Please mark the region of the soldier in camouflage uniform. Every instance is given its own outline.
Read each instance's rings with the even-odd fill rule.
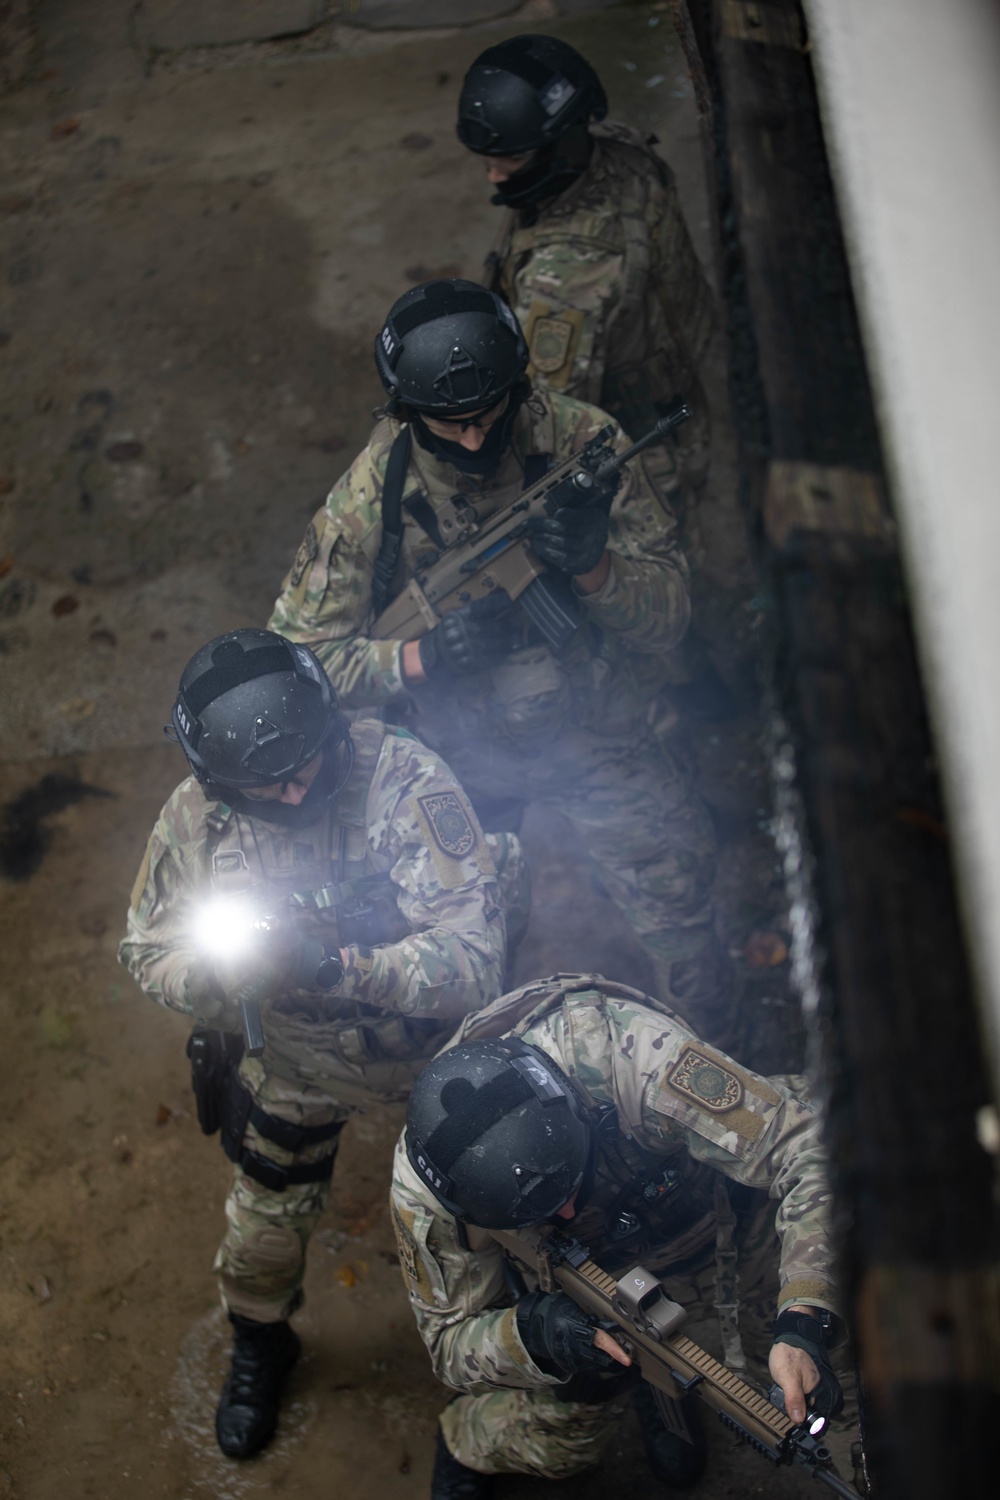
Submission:
[[[216,1416],[219,1444],[229,1456],[247,1457],[271,1440],[283,1380],[300,1350],[287,1319],[301,1303],[305,1248],[327,1200],[339,1132],[352,1111],[372,1100],[403,1100],[419,1070],[459,1020],[498,995],[504,970],[505,924],[494,859],[462,789],[439,757],[409,734],[368,717],[347,721],[314,654],[265,631],[243,628],[203,646],[184,670],[173,715],[174,730],[194,773],[174,791],[153,829],[134,889],[120,958],[147,995],[199,1023],[190,1049],[203,1128],[218,1129],[236,1170],[226,1207],[227,1230],[216,1260],[222,1298],[234,1327],[233,1367]],[[238,1055],[239,999],[263,1005],[264,1046],[261,1055]],[[234,953],[224,952],[236,921]]]
[[[700,378],[716,329],[715,304],[682,214],[673,173],[638,131],[604,120],[608,103],[599,79],[586,60],[567,43],[541,34],[515,37],[483,52],[468,72],[461,93],[457,131],[463,144],[484,158],[496,203],[508,210],[486,267],[486,283],[507,300],[522,324],[530,351],[529,374],[537,386],[571,395],[607,410],[633,438],[649,430],[679,392],[692,410],[692,419],[645,458],[648,476],[685,521],[688,545],[696,544],[697,528],[692,507],[705,487],[710,459],[709,411]],[[672,708],[705,719],[730,718],[736,705],[696,634],[690,632],[683,644],[660,660],[664,719],[672,723]]]
[[[657,1001],[599,976],[561,975],[514,991],[468,1019],[418,1081],[394,1163],[392,1207],[407,1292],[437,1376],[457,1393],[442,1415],[432,1500],[478,1500],[490,1492],[486,1475],[511,1472],[567,1479],[600,1461],[621,1417],[622,1375],[612,1341],[561,1292],[541,1292],[530,1256],[516,1257],[518,1230],[549,1221],[583,1243],[601,1268],[619,1277],[638,1263],[660,1275],[667,1294],[688,1311],[683,1332],[766,1389],[772,1378],[781,1385],[792,1420],[804,1420],[807,1404],[835,1416],[843,1397],[826,1351],[836,1332],[838,1302],[829,1229],[829,1190],[817,1119],[799,1077],[759,1077],[705,1043]],[[694,1482],[704,1465],[705,1449],[693,1396],[682,1403],[693,1442],[682,1442],[659,1421],[647,1386],[634,1389],[648,1455],[659,1478],[680,1488]],[[503,1249],[489,1231],[506,1231]]]
[[[583,625],[573,646],[558,658],[502,595],[456,609],[419,640],[379,639],[373,627],[384,604],[447,546],[449,538],[510,502],[545,466],[578,452],[608,423],[605,413],[568,397],[532,388],[523,376],[528,353],[519,326],[502,300],[467,281],[441,281],[416,288],[398,299],[375,346],[379,370],[392,400],[363,452],[334,488],[310,526],[270,618],[272,629],[314,648],[345,704],[403,714],[455,770],[489,828],[499,808],[538,800],[563,812],[579,833],[608,891],[655,960],[660,994],[716,1041],[730,1031],[734,1000],[731,967],[715,933],[711,897],[715,848],[710,818],[669,749],[658,742],[646,718],[664,654],[682,637],[689,619],[686,568],[675,541],[675,522],[638,459],[626,469],[609,515],[600,506],[560,509],[553,517],[528,521],[533,550],[562,584]],[[401,523],[395,536],[382,519],[394,506]],[[612,441],[620,451],[627,441],[616,427]]]
[[[457,131],[462,144],[485,158],[495,202],[508,210],[487,268],[487,284],[506,298],[522,324],[531,354],[529,373],[536,384],[593,403],[612,414],[634,438],[650,428],[674,392],[682,392],[695,418],[677,433],[676,449],[662,449],[650,460],[658,486],[676,502],[679,480],[700,485],[708,466],[708,415],[697,372],[715,330],[714,302],[683,218],[672,172],[639,133],[621,124],[603,123],[608,103],[597,74],[575,49],[554,37],[530,35],[511,38],[481,53],[465,77],[460,100]]]

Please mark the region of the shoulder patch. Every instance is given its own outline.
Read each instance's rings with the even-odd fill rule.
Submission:
[[[748,1156],[781,1105],[781,1098],[768,1080],[743,1068],[736,1062],[697,1039],[685,1038],[676,1060],[667,1066],[661,1077],[651,1079],[652,1091],[647,1102],[655,1114],[668,1117],[741,1159]]]
[[[422,796],[417,799],[424,813],[436,842],[444,853],[456,859],[462,859],[474,848],[477,841],[475,832],[455,792],[441,792]]]
[[[534,324],[531,348],[531,361],[536,371],[543,374],[550,374],[560,369],[566,361],[574,331],[572,323],[564,319],[547,316],[537,318]]]
[[[744,1094],[743,1086],[736,1074],[723,1067],[718,1059],[705,1056],[689,1045],[667,1074],[666,1082],[680,1093],[688,1095],[704,1108],[719,1114],[735,1108],[743,1102]]]
[[[313,562],[318,554],[319,546],[317,530],[314,522],[310,522],[302,541],[299,546],[289,576],[289,586],[294,589],[299,585],[307,569]]]
[[[414,1232],[415,1218],[413,1211],[402,1208],[392,1199],[392,1216],[401,1268],[408,1286],[408,1291],[428,1304],[432,1304],[434,1300],[433,1290],[428,1272],[420,1256]]]

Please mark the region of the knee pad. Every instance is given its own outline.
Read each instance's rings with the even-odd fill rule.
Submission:
[[[304,1262],[304,1248],[300,1234],[293,1229],[276,1225],[266,1225],[255,1230],[238,1247],[238,1258],[242,1266],[250,1275],[261,1274],[270,1276],[277,1272],[298,1273]]]

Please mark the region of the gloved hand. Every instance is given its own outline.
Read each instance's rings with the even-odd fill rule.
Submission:
[[[601,1373],[618,1369],[617,1361],[593,1343],[598,1320],[582,1311],[567,1294],[534,1292],[520,1299],[516,1307],[517,1329],[525,1348],[534,1362],[547,1373],[566,1376],[577,1374]]]
[[[836,1319],[824,1310],[817,1309],[817,1316],[787,1309],[775,1321],[770,1363],[772,1376],[777,1379],[784,1396],[784,1408],[794,1420],[800,1420],[793,1408],[799,1398],[797,1392],[801,1385],[807,1408],[827,1417],[836,1417],[843,1408],[844,1400],[839,1380],[830,1362],[828,1347],[835,1339]],[[815,1384],[810,1384],[812,1371],[801,1370],[801,1362],[775,1356],[782,1345],[801,1351],[811,1359],[819,1378]]]
[[[258,927],[252,948],[235,959],[216,962],[215,969],[218,980],[228,1000],[234,1004],[242,999],[252,999],[261,1003],[291,989],[315,987],[316,972],[324,958],[323,944],[317,938],[300,933],[290,926]]]
[[[609,526],[608,516],[604,507],[597,505],[562,507],[550,516],[530,518],[526,524],[532,547],[539,559],[558,571],[574,576],[589,573],[598,565],[606,548]]]
[[[506,593],[499,591],[446,614],[438,625],[419,641],[420,662],[426,677],[433,681],[485,671],[496,665],[509,654],[515,643],[514,626],[510,618],[511,602]]]

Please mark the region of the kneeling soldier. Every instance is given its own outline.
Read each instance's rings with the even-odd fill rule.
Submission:
[[[438,1377],[458,1393],[442,1414],[432,1500],[480,1500],[489,1494],[489,1474],[513,1472],[558,1480],[597,1464],[616,1429],[624,1389],[632,1383],[650,1466],[670,1486],[694,1484],[705,1464],[705,1443],[693,1395],[680,1404],[688,1441],[666,1428],[650,1391],[615,1340],[562,1291],[541,1290],[525,1231],[548,1221],[579,1240],[599,1267],[617,1277],[640,1263],[661,1278],[668,1296],[686,1309],[685,1335],[718,1350],[729,1369],[781,1386],[790,1419],[803,1422],[808,1407],[835,1416],[844,1400],[827,1352],[837,1324],[827,1207],[829,1195],[816,1115],[803,1095],[801,1078],[761,1078],[704,1043],[658,1002],[599,976],[560,976],[518,989],[466,1020],[448,1047],[424,1070],[409,1101],[406,1129],[397,1148],[392,1193],[394,1220],[409,1297]]]
[[[240,628],[203,646],[184,669],[173,714],[173,731],[194,773],[173,792],[154,829],[135,885],[120,957],[146,994],[200,1023],[189,1045],[203,1130],[218,1130],[236,1169],[226,1208],[227,1228],[216,1262],[224,1305],[234,1329],[233,1361],[217,1413],[218,1444],[230,1457],[249,1457],[273,1437],[283,1380],[300,1353],[288,1317],[301,1305],[305,1247],[327,1200],[339,1133],[351,1111],[373,1100],[405,1099],[417,1073],[461,1018],[498,995],[504,966],[505,923],[495,861],[463,792],[445,763],[406,732],[363,717],[349,724],[314,653],[263,630]],[[261,1006],[264,1032],[240,1057],[240,1010],[252,1020]]]

